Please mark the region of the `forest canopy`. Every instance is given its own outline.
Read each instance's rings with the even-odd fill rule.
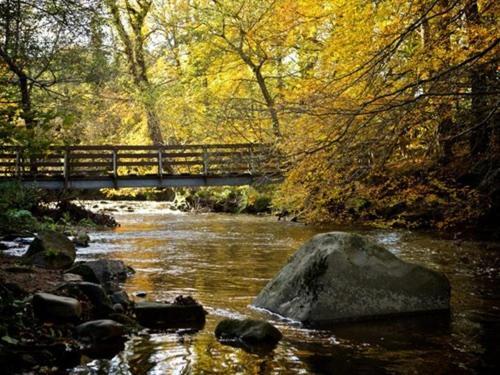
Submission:
[[[173,144],[231,142],[262,142],[273,144],[288,159],[289,171],[274,204],[313,220],[334,219],[391,220],[394,225],[412,226],[412,217],[400,215],[410,207],[428,207],[415,226],[452,226],[457,222],[477,220],[498,206],[500,130],[498,126],[499,74],[498,2],[491,0],[348,0],[83,0],[0,0],[0,144],[14,144],[36,148],[51,144]],[[439,206],[439,217],[425,217]]]

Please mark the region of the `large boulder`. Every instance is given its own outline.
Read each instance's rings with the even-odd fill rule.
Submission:
[[[82,312],[81,304],[77,299],[46,293],[36,293],[33,297],[32,303],[35,316],[43,321],[48,321],[56,323],[71,322],[79,320]]]
[[[120,260],[115,260],[101,259],[99,260],[83,262],[78,262],[70,269],[66,272],[80,275],[85,281],[105,285],[114,282],[121,282],[125,281],[129,274],[134,272],[131,268],[127,266]]]
[[[204,327],[206,313],[201,304],[189,297],[186,298],[179,296],[174,303],[154,302],[139,302],[135,304],[135,313],[137,320],[142,326],[153,328],[183,328],[200,329]]]
[[[76,250],[74,245],[67,237],[60,233],[53,231],[45,231],[38,234],[30,245],[27,252],[24,256],[24,258],[27,262],[44,268],[55,269],[65,269],[70,267],[73,263],[76,256]]]
[[[224,343],[240,345],[244,347],[253,347],[257,346],[266,347],[274,347],[281,340],[282,336],[281,332],[271,324],[265,321],[249,319],[242,320],[234,319],[223,319],[217,326],[215,330],[215,335],[217,339]]]
[[[315,236],[295,253],[275,278],[270,281],[254,300],[254,305],[308,325],[316,326],[341,321],[363,320],[393,315],[417,313],[449,309],[450,286],[446,277],[441,273],[401,260],[384,248],[359,235],[339,232],[332,232]]]

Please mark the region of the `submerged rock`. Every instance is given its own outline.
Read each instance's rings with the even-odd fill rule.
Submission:
[[[80,318],[82,311],[81,304],[77,299],[46,293],[36,293],[33,297],[33,309],[36,317],[43,321],[49,321],[58,323],[61,322],[76,321]]]
[[[76,255],[76,250],[74,245],[67,237],[60,233],[53,231],[45,231],[38,234],[30,245],[27,252],[24,256],[24,258],[27,262],[44,268],[55,269],[65,269],[70,267],[74,262]]]
[[[239,345],[238,344],[248,348],[257,346],[266,347],[275,347],[282,337],[281,332],[271,324],[265,321],[248,319],[243,320],[233,319],[225,319],[218,324],[215,330],[215,337],[222,342]]]
[[[317,235],[299,249],[277,275],[265,287],[259,294],[253,304],[292,319],[311,325],[322,325],[334,322],[361,320],[393,315],[416,313],[449,309],[450,287],[448,280],[443,274],[418,265],[404,262],[384,248],[359,235],[337,232]]]
[[[187,328],[200,329],[204,326],[206,313],[201,304],[191,299],[192,302],[183,304],[177,303],[147,302],[138,302],[135,306],[135,312],[138,322],[145,327],[158,328]]]
[[[103,358],[110,359],[123,350],[124,350],[124,346],[126,329],[123,325],[113,320],[107,319],[102,319],[100,320],[95,320],[84,323],[76,327],[76,331],[81,340],[89,344],[81,351],[87,356],[93,358]]]

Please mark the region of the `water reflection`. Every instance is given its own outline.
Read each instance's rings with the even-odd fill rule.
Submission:
[[[205,328],[196,334],[176,333],[145,333],[128,341],[124,351],[110,360],[94,360],[75,369],[74,373],[154,374],[243,373],[255,374],[408,373],[469,373],[494,372],[500,354],[496,339],[500,333],[500,250],[491,244],[486,250],[481,244],[469,242],[458,243],[407,231],[358,231],[370,236],[404,259],[419,263],[446,273],[452,285],[452,310],[449,316],[430,315],[417,319],[403,319],[337,326],[330,330],[307,330],[249,306],[255,296],[301,244],[315,234],[332,228],[308,227],[292,223],[277,222],[272,218],[207,214],[199,215],[174,213],[162,204],[125,203],[136,212],[117,212],[117,219],[123,225],[114,231],[91,234],[95,241],[87,250],[79,252],[79,258],[110,257],[123,260],[139,271],[125,285],[129,292],[146,291],[148,300],[170,300],[179,294],[190,295],[201,302],[209,313]],[[265,355],[252,354],[217,342],[213,334],[216,324],[225,317],[238,318],[265,318],[273,321],[284,334],[284,338],[273,352]]]

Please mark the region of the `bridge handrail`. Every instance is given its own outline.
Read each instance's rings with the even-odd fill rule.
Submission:
[[[47,147],[46,150],[58,150],[62,151],[67,150],[110,150],[114,149],[121,150],[142,150],[175,149],[208,148],[206,149],[221,148],[226,148],[235,149],[252,147],[257,148],[263,147],[266,148],[270,148],[270,145],[259,143],[235,143],[233,144],[195,144],[173,145],[81,145],[63,146],[65,145],[51,146]],[[7,150],[22,150],[24,146],[8,145],[0,146],[0,150],[4,149]]]
[[[160,179],[169,175],[200,175],[204,176],[245,175],[275,175],[280,173],[280,162],[277,154],[269,144],[241,143],[237,144],[200,144],[178,145],[98,145],[52,146],[45,149],[43,153],[31,152],[18,146],[0,146],[0,179],[53,178],[64,178],[65,183],[74,178],[84,178],[88,176],[117,178],[124,175],[157,175]]]

